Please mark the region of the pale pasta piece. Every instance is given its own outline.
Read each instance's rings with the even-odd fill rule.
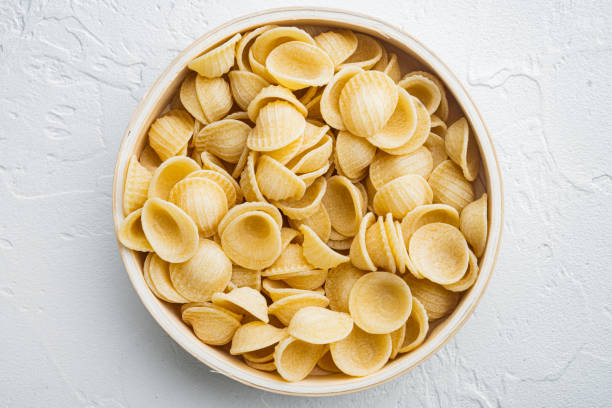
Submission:
[[[365,242],[367,253],[374,265],[375,265],[380,269],[395,273],[396,269],[395,263],[384,225],[383,217],[378,217],[377,221],[366,230],[365,237]]]
[[[350,249],[349,256],[352,264],[361,270],[372,271],[376,270],[376,266],[369,255],[367,247],[366,236],[367,231],[376,221],[374,214],[369,212],[363,217],[357,234],[353,240]]]
[[[327,269],[335,267],[350,260],[349,257],[336,252],[327,246],[325,242],[320,239],[314,230],[305,225],[299,226],[304,238],[303,245],[303,250],[304,256],[308,262],[318,269]]]
[[[258,370],[263,371],[274,371],[276,370],[276,366],[274,362],[275,361],[272,361],[264,363],[256,363],[244,358],[245,363],[249,366]]]
[[[265,106],[274,101],[284,101],[290,104],[301,114],[305,117],[308,112],[306,108],[295,96],[291,91],[284,87],[271,85],[262,89],[251,101],[248,106],[247,111],[249,117],[251,121],[256,122],[256,120],[259,115],[260,110]]]
[[[370,143],[382,149],[393,149],[398,148],[406,144],[413,136],[417,128],[417,111],[415,102],[415,98],[411,97],[404,89],[398,87],[398,100],[394,112],[384,126],[379,130],[369,137],[367,139]]]
[[[401,71],[397,55],[392,53],[387,64],[383,71],[386,74],[397,84],[401,79]]]
[[[221,237],[227,226],[239,216],[249,212],[256,211],[264,212],[271,216],[279,228],[279,231],[282,226],[282,216],[278,209],[271,204],[260,202],[247,202],[236,206],[229,210],[228,212],[218,225],[218,233]]]
[[[424,77],[435,83],[438,88],[441,95],[440,103],[438,109],[433,113],[443,121],[447,121],[449,113],[449,105],[444,86],[438,77],[428,72],[422,71],[414,71],[404,76],[404,78],[409,77],[413,75],[419,75]]]
[[[300,41],[289,41],[275,47],[268,55],[265,61],[265,66],[268,72],[275,78],[277,82],[286,87],[293,90],[301,89],[310,86],[321,86],[327,84],[334,74],[334,64],[327,54],[319,47]]]
[[[395,110],[398,100],[398,89],[394,82],[386,75],[377,71],[366,71],[355,75],[347,81],[340,94],[339,103],[339,108],[344,125],[354,135],[362,137],[370,137],[383,128]]]
[[[358,231],[362,216],[362,205],[361,194],[358,188],[345,177],[341,176],[334,176],[328,179],[326,192],[323,198],[322,203],[328,212],[332,228],[346,237],[353,237]]]
[[[237,42],[241,39],[242,35],[238,33],[224,43],[196,58],[188,64],[188,68],[197,72],[204,77],[211,78],[219,77],[224,74],[227,73],[234,64],[235,52]]]
[[[319,177],[313,184],[306,189],[304,194],[301,199],[290,201],[275,201],[274,205],[284,213],[288,218],[296,220],[302,220],[311,216],[317,212],[321,206],[321,202],[327,187],[326,179],[323,177]]]
[[[230,354],[236,355],[263,349],[277,343],[288,336],[287,330],[278,328],[261,321],[254,321],[242,325],[234,334],[230,351]]]
[[[474,200],[474,189],[471,183],[465,179],[460,168],[450,160],[445,160],[434,169],[428,180],[434,194],[434,202],[450,205],[459,211]]]
[[[346,131],[340,131],[337,136],[335,145],[336,159],[336,165],[347,177],[352,179],[359,178],[372,162],[376,153],[376,147],[371,144],[364,138],[357,137]],[[367,204],[361,206],[365,209]]]
[[[404,278],[407,282],[411,290],[413,297],[418,299],[424,307],[427,313],[427,317],[429,321],[433,321],[448,315],[454,310],[459,300],[460,294],[457,292],[452,292],[437,284],[426,279],[417,279],[410,275],[405,273]]]
[[[118,234],[118,238],[122,245],[128,248],[136,251],[147,252],[154,251],[147,239],[143,230],[141,221],[142,209],[141,207],[128,215],[124,218],[119,227]]]
[[[246,200],[252,202],[263,202],[267,203],[266,199],[259,188],[256,178],[255,169],[255,164],[259,153],[251,150],[248,155],[246,164],[240,176],[240,186]]]
[[[345,29],[339,29],[337,30],[324,32],[319,34],[314,37],[316,44],[327,53],[332,61],[334,66],[338,66],[353,54],[357,48],[358,40],[355,34],[351,30]]]
[[[229,313],[218,308],[206,307],[190,307],[183,312],[182,317],[183,320],[192,326],[195,334],[203,343],[211,345],[223,345],[229,343],[237,330],[240,326],[240,321]]]
[[[267,347],[242,354],[243,358],[247,361],[260,364],[264,363],[268,363],[274,360],[274,348],[276,348],[272,345]]]
[[[355,282],[365,274],[365,272],[355,267],[350,263],[347,262],[337,266],[329,271],[327,279],[325,282],[325,294],[329,300],[329,306],[331,310],[348,313],[350,309],[348,305],[350,292]]]
[[[243,196],[241,188],[237,181],[228,173],[223,164],[217,157],[206,151],[205,151],[200,154],[202,165],[203,170],[212,170],[220,173],[228,179],[233,185],[236,191],[237,201],[239,203],[243,201]]]
[[[317,363],[317,367],[321,369],[330,373],[339,373],[340,369],[338,368],[334,362],[330,352],[328,351],[321,357]]]
[[[428,137],[430,132],[430,117],[425,108],[425,106],[417,99],[412,97],[417,114],[417,123],[416,128],[412,136],[407,140],[405,144],[395,148],[383,148],[381,149],[390,154],[399,155],[413,152],[424,144]]]
[[[148,136],[150,145],[157,154],[162,160],[166,160],[171,157],[178,155],[187,144],[193,133],[195,123],[192,117],[185,111],[181,109],[177,109],[169,111],[154,121],[149,130]]]
[[[340,96],[343,88],[350,79],[357,74],[363,72],[361,68],[354,66],[349,66],[337,72],[324,89],[320,101],[320,110],[322,117],[327,124],[339,130],[344,130],[345,128],[339,105]]]
[[[241,121],[233,119],[223,119],[207,125],[199,132],[195,138],[195,147],[197,151],[208,151],[223,160],[230,163],[237,163],[239,160],[245,148],[247,139],[251,129],[248,125]]]
[[[288,145],[296,140],[303,134],[305,126],[305,119],[293,105],[285,101],[273,101],[261,108],[257,117],[255,127],[248,136],[247,145],[251,150],[260,151],[271,151],[276,150]]]
[[[381,151],[377,152],[369,168],[369,178],[375,190],[381,189],[386,184],[402,176],[411,174],[427,178],[433,169],[433,160],[431,154],[426,147],[421,147],[410,153],[399,155],[390,155]]]
[[[244,34],[238,42],[236,49],[236,62],[240,70],[247,71],[252,71],[248,58],[250,48],[257,37],[264,32],[278,26],[274,25],[266,25],[257,28]]]
[[[192,302],[186,303],[181,305],[180,311],[181,317],[188,309],[195,308],[202,308],[200,307],[210,308],[222,311],[228,314],[233,317],[240,322],[244,316],[230,311],[220,306],[214,304],[208,301],[204,302]]]
[[[327,346],[320,344],[311,344],[291,337],[280,341],[275,350],[274,361],[277,371],[281,377],[287,381],[294,382],[304,379],[313,369],[318,361],[327,350]]]
[[[328,246],[332,249],[338,251],[348,251],[350,248],[354,239],[354,237],[344,238],[346,239],[336,240],[331,240],[327,241],[327,246]]]
[[[387,213],[385,217],[384,224],[385,231],[396,267],[396,272],[400,274],[405,274],[407,253],[403,240],[401,240],[397,229],[391,213]]]
[[[326,269],[314,269],[312,270],[299,272],[290,277],[285,278],[284,281],[290,286],[297,289],[310,290],[314,290],[322,286],[327,278],[328,270]]]
[[[448,157],[446,151],[444,138],[435,133],[431,132],[423,145],[430,151],[432,158],[433,164],[433,168],[437,167],[441,162],[445,161]]]
[[[309,187],[319,177],[325,175],[327,178],[332,173],[330,172],[332,161],[330,161],[319,169],[311,172],[301,174],[300,173],[298,177],[305,183],[306,187]]]
[[[281,244],[282,250],[286,249],[290,243],[291,244],[300,234],[299,231],[295,230],[296,229],[286,227],[282,227],[281,230]]]
[[[196,93],[203,113],[208,122],[213,122],[222,118],[230,111],[233,104],[232,94],[228,82],[223,78],[215,78],[211,79],[198,75],[195,82]]]
[[[199,122],[206,124],[208,121],[205,117],[198,99],[196,89],[196,81],[197,73],[190,71],[184,79],[179,92],[180,101],[184,108]]]
[[[446,134],[447,130],[447,126],[445,122],[436,115],[432,113],[431,118],[431,132],[441,136],[443,138]]]
[[[439,107],[441,99],[441,94],[437,85],[431,80],[424,76],[416,74],[409,74],[399,81],[398,85],[406,90],[408,93],[417,98],[423,103],[430,115],[434,113]]]
[[[442,204],[430,204],[416,207],[403,218],[401,224],[403,238],[407,243],[415,231],[424,225],[437,222],[440,223],[445,223],[459,228],[459,215],[456,209],[450,206]]]
[[[320,141],[323,139],[330,129],[329,126],[322,124],[316,124],[310,119],[306,121],[304,132],[302,139],[302,144],[299,151],[298,150],[298,155],[310,150],[315,146],[319,145]]]
[[[360,182],[354,182],[355,186],[357,187],[361,194],[362,204],[362,214],[365,215],[367,211],[368,199],[368,193],[366,187]]]
[[[161,259],[154,253],[149,253],[145,260],[143,268],[143,274],[145,281],[155,296],[169,303],[186,303],[189,301],[179,294],[173,286],[169,276],[169,264]]]
[[[254,124],[250,119],[247,112],[245,111],[235,111],[225,116],[224,119],[233,119],[240,120],[250,125],[250,124]]]
[[[153,250],[164,260],[170,262],[182,262],[186,261],[196,254],[198,247],[198,228],[192,219],[179,207],[167,201],[157,198],[150,198],[145,204],[142,211],[141,219],[143,231]]]
[[[376,215],[382,215],[391,212],[395,218],[401,219],[409,212],[420,205],[431,204],[433,199],[433,193],[431,188],[425,179],[418,175],[409,174],[397,178],[389,182],[379,189],[374,197],[373,204]]]
[[[225,175],[219,172],[211,170],[198,170],[191,173],[187,176],[187,179],[192,178],[202,178],[207,179],[217,184],[223,191],[225,195],[228,209],[232,208],[236,204],[237,200],[236,190],[230,179]]]
[[[140,154],[139,160],[140,164],[152,173],[154,172],[156,168],[160,166],[162,162],[157,154],[151,147],[148,142],[143,149]]]
[[[239,287],[232,290],[228,293],[215,293],[212,297],[212,302],[222,307],[235,313],[247,315],[251,316],[266,323],[269,322],[266,299],[263,296],[259,291],[249,287]]]
[[[245,145],[240,157],[234,168],[231,173],[232,178],[235,179],[239,178],[246,166],[248,158],[250,151],[246,145]]]
[[[346,313],[333,311],[322,307],[314,306],[308,306],[297,311],[291,320],[288,329],[289,334],[293,337],[311,344],[327,344],[342,340],[350,334],[353,326],[353,321],[350,315]]]
[[[369,69],[375,65],[381,58],[383,54],[383,48],[377,40],[367,35],[359,33],[355,33],[357,40],[357,46],[355,50],[339,67],[339,70],[349,65],[356,66],[365,70]]]
[[[254,73],[248,71],[236,70],[229,71],[228,77],[230,82],[230,88],[234,99],[240,108],[246,111],[250,103],[262,89],[268,87],[270,84],[265,79]]]
[[[321,239],[326,242],[329,240],[331,232],[331,223],[327,212],[324,206],[321,203],[317,208],[313,214],[301,220],[297,220],[289,218],[289,224],[293,227],[298,229],[300,225],[305,225],[309,227],[314,230]]]
[[[329,161],[329,159],[333,151],[333,138],[326,133],[321,140],[314,146],[311,149],[304,152],[295,157],[287,163],[287,167],[292,171],[299,174],[307,173],[317,171],[326,165]]]
[[[266,155],[259,157],[255,173],[257,184],[263,195],[267,198],[273,200],[299,200],[304,196],[306,189],[305,183],[296,175],[277,161]]]
[[[264,154],[272,158],[285,166],[300,150],[303,142],[303,133],[296,140],[285,146],[279,149],[271,151],[265,152]]]
[[[313,99],[306,104],[305,105],[308,111],[307,118],[311,120],[318,120],[322,119],[322,117],[320,109],[320,102],[322,94],[322,92],[318,94],[313,98]]]
[[[461,211],[460,224],[461,230],[467,241],[472,247],[477,257],[483,256],[486,244],[488,230],[487,199],[487,195],[485,192],[479,199],[469,204]]]
[[[429,325],[427,312],[425,308],[417,298],[413,297],[412,311],[410,316],[405,325],[405,332],[403,342],[399,350],[399,353],[405,353],[410,351],[422,344],[425,339],[429,329]]]
[[[391,353],[389,359],[392,360],[396,358],[399,353],[399,350],[403,343],[405,338],[406,330],[404,325],[390,334],[391,338]]]
[[[374,373],[384,366],[390,356],[392,347],[390,334],[371,334],[364,331],[355,325],[351,333],[344,339],[330,345],[330,350],[333,360],[336,365],[343,373],[353,376],[364,376]]]
[[[389,56],[386,47],[382,46],[382,53],[380,59],[369,69],[380,71],[382,72],[387,67],[389,60]]]
[[[299,95],[300,93],[298,100],[304,105],[311,101],[317,94],[319,89],[320,88],[316,86],[312,86],[310,87],[304,88],[301,90],[296,91],[296,97],[298,93]]]
[[[123,209],[125,216],[142,207],[148,197],[149,186],[151,181],[152,175],[143,165],[141,165],[136,156],[132,156],[129,162],[125,179],[123,199]]]
[[[446,289],[455,292],[461,292],[466,290],[470,288],[475,282],[478,276],[479,271],[478,260],[474,254],[470,249],[469,254],[469,259],[468,268],[466,272],[461,279],[454,283],[450,284],[442,285]]]
[[[446,151],[451,160],[461,167],[464,177],[469,181],[473,181],[477,178],[480,165],[480,155],[475,141],[470,135],[470,129],[466,119],[463,117],[449,126],[445,139],[445,143]]]
[[[276,259],[274,263],[262,272],[262,276],[267,277],[274,280],[283,279],[294,276],[298,273],[311,270],[313,267],[306,259],[303,254],[303,249],[301,245],[297,244],[289,244]]]
[[[300,294],[315,294],[325,296],[325,292],[322,288],[318,288],[314,290],[305,290],[292,288],[288,286],[285,282],[279,280],[263,279],[262,286],[263,290],[270,298],[274,302],[289,296]],[[324,300],[318,304],[323,306],[321,307],[326,307],[328,303],[327,304]]]
[[[258,270],[254,270],[241,267],[237,265],[232,265],[232,271],[231,282],[238,288],[245,287],[249,287],[254,289],[258,291],[261,290],[261,272]]]
[[[327,307],[329,303],[329,299],[322,294],[305,290],[301,293],[291,294],[287,296],[280,297],[271,304],[268,309],[268,314],[276,316],[285,326],[289,325],[293,317],[299,310],[310,306]]]

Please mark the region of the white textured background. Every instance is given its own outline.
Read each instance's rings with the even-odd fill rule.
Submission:
[[[205,31],[238,15],[273,6],[304,5],[304,1],[222,0],[182,1],[0,1],[0,407],[283,407],[406,407],[506,407],[610,407],[612,403],[612,33],[610,1],[415,1],[363,0],[311,1],[307,3],[351,9],[383,18],[417,36],[446,62],[472,93],[493,135],[505,180],[506,216],[503,242],[497,270],[478,309],[457,336],[433,358],[399,379],[363,393],[331,398],[290,398],[251,389],[210,371],[175,344],[155,323],[132,290],[118,254],[111,218],[111,186],[114,162],[123,132],[140,97],[177,53]]]

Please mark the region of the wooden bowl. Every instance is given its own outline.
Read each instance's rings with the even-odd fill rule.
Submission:
[[[170,101],[187,73],[187,63],[197,56],[234,35],[265,24],[309,24],[347,27],[379,38],[411,57],[410,68],[427,70],[436,74],[447,86],[449,100],[457,115],[459,111],[468,119],[480,148],[483,166],[480,173],[481,189],[486,189],[488,196],[489,235],[485,252],[480,261],[480,274],[472,288],[464,294],[454,312],[431,330],[425,342],[415,350],[391,361],[379,371],[368,376],[355,378],[340,374],[311,376],[297,383],[284,382],[276,373],[262,372],[249,367],[240,359],[222,350],[205,345],[197,339],[190,328],[182,322],[176,307],[157,299],[146,285],[142,270],[143,256],[120,245],[119,249],[131,282],[146,308],[168,334],[189,353],[213,369],[245,384],[277,393],[314,396],[342,394],[366,389],[393,379],[422,363],[444,345],[468,319],[485,291],[493,270],[499,248],[502,228],[503,208],[502,182],[497,158],[488,132],[477,108],[459,81],[433,53],[407,33],[383,21],[361,14],[339,10],[315,8],[284,8],[263,11],[237,18],[206,33],[183,51],[177,57],[155,82],[139,104],[125,132],[117,158],[113,187],[113,215],[116,232],[123,218],[122,205],[123,184],[130,156],[141,151],[147,139],[148,128]]]

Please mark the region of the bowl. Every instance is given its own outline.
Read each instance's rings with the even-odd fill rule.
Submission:
[[[123,218],[122,198],[125,175],[130,157],[144,147],[149,127],[171,100],[187,73],[187,63],[205,51],[223,42],[234,34],[267,24],[309,24],[345,27],[377,37],[414,58],[420,67],[437,75],[446,85],[449,98],[468,120],[480,149],[482,164],[480,180],[481,186],[488,194],[489,235],[485,251],[480,260],[480,272],[476,283],[463,296],[456,309],[430,332],[425,342],[415,350],[391,361],[379,371],[364,377],[350,377],[339,374],[308,377],[297,383],[284,382],[277,374],[255,370],[225,351],[208,346],[199,341],[188,326],[180,318],[177,308],[156,298],[145,283],[142,270],[143,256],[120,245],[119,250],[131,282],[144,305],[163,329],[190,354],[213,369],[244,384],[276,393],[311,396],[324,396],[353,392],[376,386],[399,376],[428,359],[458,331],[472,313],[484,293],[493,271],[500,243],[503,214],[503,196],[500,169],[490,136],[478,110],[462,85],[445,64],[423,45],[405,32],[383,21],[361,14],[340,10],[316,8],[283,8],[262,11],[237,18],[206,33],[180,53],[155,82],[138,105],[125,132],[118,154],[113,185],[113,215],[116,232]]]

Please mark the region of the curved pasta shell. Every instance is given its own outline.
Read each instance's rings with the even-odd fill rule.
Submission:
[[[405,245],[400,239],[395,223],[391,214],[389,213],[385,216],[384,225],[385,231],[394,260],[396,267],[396,271],[401,274],[405,273],[407,253]]]
[[[248,71],[234,70],[229,72],[228,76],[230,83],[231,92],[236,102],[240,108],[246,111],[249,105],[259,92],[270,85],[265,79],[254,73]]]
[[[268,213],[261,211],[249,211],[238,216],[229,222],[221,234],[221,244],[226,254],[234,263],[249,269],[262,269],[272,265],[281,253],[281,245],[280,228],[276,221]]]
[[[376,152],[376,147],[371,144],[364,138],[357,137],[346,131],[340,131],[337,136],[335,145],[336,159],[335,163],[338,168],[342,169],[342,172],[349,178],[358,178],[364,172],[374,159]]]
[[[210,308],[214,309],[219,310],[228,314],[233,317],[240,322],[243,318],[243,315],[232,312],[224,308],[214,304],[208,301],[204,302],[191,302],[181,305],[180,311],[181,317],[188,309],[195,308]]]
[[[327,278],[328,270],[326,269],[314,269],[316,270],[305,271],[299,272],[290,277],[284,278],[285,283],[294,288],[306,290],[314,290],[322,286]]]
[[[377,71],[365,71],[357,74],[347,81],[340,94],[339,103],[339,108],[344,125],[354,135],[362,137],[370,137],[383,128],[393,113],[398,102],[398,89],[394,82],[386,75]]]
[[[390,154],[399,155],[413,152],[424,144],[428,137],[430,132],[430,117],[425,108],[425,106],[417,99],[412,97],[417,114],[417,123],[416,128],[412,136],[407,140],[405,144],[395,148],[383,148],[381,149]]]
[[[179,92],[179,96],[181,103],[186,110],[198,121],[205,124],[209,122],[205,117],[198,99],[196,89],[196,81],[197,73],[190,71],[184,79]]]
[[[254,321],[242,325],[233,336],[230,354],[235,355],[260,350],[275,344],[288,336],[286,329],[280,329],[269,324],[259,321]]]
[[[198,228],[192,219],[179,207],[171,203],[158,198],[150,198],[145,204],[142,211],[141,219],[143,231],[153,250],[163,259],[169,262],[183,262],[188,260],[195,254],[198,249]]]
[[[330,350],[333,360],[336,365],[343,373],[353,376],[365,376],[375,372],[382,368],[389,359],[391,352],[391,338],[390,334],[371,334],[364,331],[354,325],[352,332],[344,339],[330,345]]]
[[[276,316],[284,325],[289,325],[294,315],[300,310],[306,307],[312,306],[325,307],[329,304],[329,299],[323,295],[315,292],[303,291],[306,293],[300,293],[282,297],[276,300],[270,305],[268,310],[269,314]]]
[[[298,96],[298,100],[304,105],[311,101],[317,94],[319,89],[319,87],[315,86],[310,86],[312,87],[302,88],[304,89],[296,91],[296,96]]]
[[[237,199],[236,192],[234,186],[227,176],[219,172],[211,170],[198,170],[191,173],[187,176],[187,179],[192,178],[203,178],[211,181],[217,184],[223,191],[225,195],[228,209],[232,208],[236,203]]]
[[[400,87],[404,88],[407,92],[421,101],[430,115],[434,113],[439,107],[441,99],[441,94],[437,85],[431,80],[424,76],[417,74],[407,74],[398,84]]]
[[[445,160],[434,169],[428,179],[428,181],[434,194],[434,202],[449,205],[460,211],[468,204],[474,200],[474,190],[472,184],[464,177],[460,168],[450,160]]]
[[[308,119],[313,120],[317,120],[322,119],[321,113],[320,110],[320,102],[322,94],[320,93],[317,95],[310,101],[306,104],[305,105],[308,111],[308,116],[307,114]]]
[[[477,257],[481,257],[484,252],[487,240],[488,226],[487,203],[488,205],[486,192],[477,200],[469,204],[461,211],[460,224],[461,230],[467,241],[472,247]]]
[[[256,363],[244,358],[245,363],[249,366],[258,370],[263,371],[274,371],[276,370],[276,366],[274,362],[272,361],[264,363]]]
[[[223,345],[229,343],[237,330],[240,326],[240,321],[227,312],[218,308],[206,307],[192,307],[185,310],[182,316],[183,320],[191,325],[196,336],[203,342],[210,345]]]
[[[429,176],[433,168],[433,161],[431,153],[425,147],[421,147],[413,152],[401,155],[390,155],[381,151],[377,152],[370,166],[369,178],[375,190],[381,189],[386,184],[397,178],[410,174],[414,175],[418,175],[424,178]]]
[[[382,46],[382,54],[380,59],[370,68],[373,70],[381,71],[382,73],[388,64],[389,60],[388,52],[384,46]]]
[[[413,296],[413,305],[411,314],[405,326],[405,333],[403,342],[399,350],[399,353],[405,353],[414,349],[423,343],[429,329],[429,325],[427,312],[425,308],[417,298]]]
[[[334,362],[330,352],[328,351],[321,357],[317,363],[317,367],[318,367],[323,370],[332,373],[339,373],[340,369],[336,366]]]
[[[274,280],[283,279],[294,276],[298,273],[311,270],[313,267],[306,259],[303,254],[303,249],[301,245],[297,244],[289,244],[282,252],[273,264],[262,272],[262,276],[267,277]]]
[[[211,237],[217,230],[217,226],[228,210],[226,194],[220,186],[216,182],[209,179],[198,177],[193,177],[184,179],[177,183],[170,192],[169,201],[176,205],[186,212],[194,221],[204,237]]]
[[[210,170],[218,172],[231,182],[234,187],[236,191],[236,200],[238,203],[242,202],[243,198],[241,187],[227,171],[217,157],[204,150],[201,154],[202,168],[206,170]]]
[[[363,70],[356,66],[348,66],[337,72],[324,89],[320,101],[320,110],[322,117],[326,123],[338,130],[344,130],[345,128],[340,110],[339,103],[341,92],[348,81],[357,74],[363,72]]]
[[[299,231],[296,230],[292,228],[286,227],[282,227],[281,230],[281,245],[283,250],[291,243],[300,235]]]
[[[270,204],[261,202],[248,202],[236,206],[229,210],[228,212],[218,225],[218,232],[219,236],[222,236],[227,226],[239,216],[249,212],[256,211],[264,212],[271,216],[280,230],[283,222],[281,214],[277,208]]]
[[[252,202],[268,202],[260,190],[257,182],[255,172],[255,163],[259,153],[251,150],[247,158],[247,162],[240,176],[240,186],[244,194],[245,200]]]
[[[240,120],[246,123],[247,124],[254,124],[250,119],[247,112],[245,111],[237,111],[229,114],[224,117],[224,119],[233,119]]]
[[[203,113],[208,123],[213,122],[222,118],[232,109],[233,101],[230,86],[223,77],[210,79],[200,75],[197,75],[195,82],[196,94]]]
[[[266,323],[269,321],[267,309],[267,301],[259,291],[249,287],[238,287],[227,293],[217,293],[213,294],[212,299],[213,303],[235,313],[253,316],[253,317]]]
[[[301,225],[300,228],[304,238],[303,249],[304,256],[308,262],[318,269],[327,269],[335,267],[350,260],[348,256],[342,255],[334,251],[327,246],[325,242],[320,239],[314,230],[305,225]]]
[[[440,284],[451,284],[460,280],[467,271],[469,259],[469,250],[466,240],[457,228],[445,223],[430,223],[421,227],[413,233],[409,241],[409,256],[419,273],[431,281]]]
[[[271,151],[265,152],[265,156],[266,155],[274,159],[280,163],[284,165],[292,159],[299,151],[303,142],[303,133],[296,140],[285,146],[279,149]]]
[[[195,123],[192,117],[185,110],[178,109],[168,111],[168,112],[154,121],[150,128],[148,133],[149,143],[151,147],[163,161],[173,156],[178,155],[181,150],[188,142],[193,133]]]
[[[373,206],[376,214],[381,215],[391,212],[395,218],[401,219],[409,212],[418,206],[432,203],[433,197],[432,189],[424,178],[418,175],[409,174],[397,178],[389,182],[379,189],[374,197]]]
[[[415,231],[424,225],[437,222],[442,223],[446,223],[455,227],[459,227],[459,215],[456,209],[450,206],[442,204],[430,204],[416,207],[403,218],[401,224],[403,238],[407,243]]]
[[[331,166],[333,161],[329,161],[327,164],[319,169],[311,172],[300,174],[299,177],[306,185],[308,187],[319,177],[324,175],[327,177],[331,176],[333,170]],[[329,170],[332,169],[332,171]]]
[[[443,285],[445,289],[455,292],[461,292],[466,290],[470,288],[475,282],[478,276],[479,270],[478,259],[474,253],[470,249],[469,254],[469,261],[467,270],[461,279],[456,282],[451,284]]]
[[[375,146],[385,149],[393,149],[405,145],[414,134],[417,128],[417,112],[414,101],[415,99],[408,94],[404,89],[398,87],[398,101],[393,113],[382,129],[376,132],[371,136],[367,140]]]
[[[356,267],[363,270],[372,271],[376,270],[376,266],[369,255],[366,240],[366,232],[376,221],[373,213],[369,212],[363,217],[357,234],[353,240],[350,248],[349,255],[352,264]]]
[[[246,166],[249,154],[250,151],[246,145],[245,145],[240,157],[233,170],[232,171],[231,175],[233,179],[239,178],[243,171]]]
[[[349,181],[346,177],[340,176],[334,176],[328,179],[327,189],[322,201],[329,215],[331,224],[334,229],[346,237],[353,237],[358,231],[362,216],[362,203],[361,194],[358,188]]]
[[[424,145],[430,152],[432,157],[433,163],[433,168],[437,167],[441,162],[445,161],[448,157],[446,153],[445,142],[444,138],[440,137],[439,135],[432,132],[428,137],[424,144]]]
[[[262,108],[272,102],[277,101],[285,101],[292,105],[301,114],[305,117],[307,115],[308,111],[304,105],[298,100],[292,92],[285,87],[271,85],[262,89],[251,101],[248,106],[247,110],[249,118],[255,123]]]
[[[288,329],[289,334],[293,337],[311,344],[327,344],[342,340],[350,334],[353,326],[353,321],[350,315],[346,313],[333,311],[319,306],[308,306],[297,311],[291,320]]]
[[[169,272],[169,263],[161,259],[154,253],[150,253],[145,260],[143,271],[145,281],[153,293],[159,298],[170,303],[187,303],[188,301],[176,291],[170,279]]]
[[[293,105],[285,101],[275,101],[267,104],[259,111],[255,126],[249,135],[247,141],[247,145],[249,149],[257,151],[271,151],[279,149],[288,145],[296,140],[303,134],[305,126],[305,119]]]
[[[235,265],[233,265],[232,270],[232,274],[230,282],[234,284],[236,288],[247,287],[252,288],[258,291],[262,290],[261,289],[261,272],[258,270],[253,270],[245,268]]]
[[[470,136],[470,129],[466,119],[463,117],[449,126],[445,139],[445,143],[446,151],[451,160],[461,167],[464,177],[469,181],[474,181],[477,177],[480,164],[480,155],[475,141]]]
[[[143,149],[140,154],[139,161],[141,165],[151,172],[154,172],[155,170],[162,162],[157,154],[151,147],[148,142]]]
[[[348,251],[350,248],[354,239],[354,237],[344,239],[340,240],[331,240],[327,241],[327,245],[332,249],[338,251]]]
[[[153,251],[153,250],[144,233],[141,222],[142,208],[139,208],[124,218],[119,228],[118,234],[118,238],[122,245],[128,248],[136,251],[147,252]]]
[[[428,321],[433,321],[448,315],[455,309],[460,297],[458,292],[452,292],[437,284],[426,279],[417,279],[407,274],[404,277],[410,288],[414,298],[417,298],[424,307],[427,313]]]
[[[449,111],[449,107],[444,85],[443,84],[438,77],[428,72],[422,71],[415,71],[405,75],[404,79],[413,75],[419,75],[424,77],[428,79],[434,83],[438,88],[441,96],[440,103],[438,109],[434,112],[442,121],[446,121],[448,119]]]
[[[280,341],[275,350],[274,357],[274,361],[277,371],[281,377],[287,381],[294,382],[304,379],[313,369],[318,361],[328,349],[326,345],[311,344],[291,337]]]
[[[237,163],[241,156],[246,145],[247,137],[251,129],[248,125],[241,121],[233,119],[226,119],[217,121],[205,126],[198,134],[195,138],[195,150],[202,151],[206,150],[225,161],[231,163]]]
[[[289,218],[289,223],[292,227],[297,228],[301,225],[305,225],[309,227],[314,230],[321,239],[326,242],[328,241],[331,233],[331,223],[328,215],[326,210],[324,206],[320,204],[312,215],[300,220]]]
[[[333,151],[333,138],[326,133],[321,140],[313,147],[309,150],[295,157],[287,163],[287,167],[294,173],[307,173],[319,170],[327,164]]]
[[[432,113],[431,118],[431,132],[441,136],[445,136],[447,131],[447,127],[446,123],[439,118],[439,117]]]
[[[359,33],[355,33],[357,40],[357,47],[355,50],[339,67],[339,70],[349,65],[356,66],[365,70],[369,69],[375,65],[381,58],[383,54],[383,48],[377,40],[367,35]]]
[[[151,181],[152,175],[145,167],[141,165],[136,156],[132,156],[130,159],[127,170],[125,181],[123,199],[123,210],[125,215],[129,214],[143,206],[148,196],[149,185]]]
[[[401,71],[397,55],[392,53],[387,64],[383,71],[386,74],[397,84],[401,79]]]
[[[274,345],[260,349],[245,353],[242,355],[245,360],[250,362],[259,364],[272,362],[274,358]]]
[[[327,54],[319,47],[300,41],[289,41],[275,47],[269,54],[266,59],[265,66],[269,73],[282,85],[293,90],[301,89],[310,86],[321,86],[327,84],[334,74],[334,64]]]
[[[396,269],[395,261],[391,249],[385,230],[383,218],[379,217],[376,222],[376,223],[367,228],[365,235],[365,241],[367,252],[374,265],[375,265],[380,269],[395,273]]]
[[[236,49],[236,61],[238,66],[240,70],[248,71],[252,71],[249,63],[248,56],[250,48],[257,37],[264,32],[278,26],[274,25],[265,25],[257,28],[244,34],[238,42]]]
[[[325,285],[325,293],[329,300],[329,306],[331,310],[348,313],[350,309],[348,305],[350,292],[355,282],[365,274],[365,272],[355,267],[349,263],[343,263],[330,270]]]
[[[242,35],[238,33],[222,44],[215,48],[194,59],[188,64],[188,68],[197,72],[204,77],[211,78],[219,77],[224,74],[227,73],[234,64],[235,52],[237,42],[241,39]]]
[[[405,325],[403,326],[391,333],[390,332],[391,340],[391,349],[390,360],[395,359],[398,354],[401,347],[404,341],[406,332]]]
[[[320,207],[323,196],[325,193],[327,185],[325,177],[319,177],[312,185],[307,188],[302,198],[294,201],[278,201],[273,203],[290,219],[302,220],[314,214]]]
[[[268,156],[261,156],[258,161],[255,174],[258,186],[265,197],[274,200],[298,200],[304,196],[306,188],[305,183],[297,176],[283,165]]]
[[[337,29],[339,30],[323,32],[314,37],[317,46],[324,50],[332,61],[334,66],[338,66],[353,54],[357,48],[358,42],[356,35],[351,30],[345,29]]]
[[[325,294],[322,288],[319,288],[313,291],[307,290],[297,289],[289,287],[285,282],[278,280],[264,279],[262,283],[263,290],[270,298],[274,302],[286,297],[298,294],[310,294],[315,293],[315,294],[324,296]],[[322,301],[323,307],[327,307],[327,303]]]

